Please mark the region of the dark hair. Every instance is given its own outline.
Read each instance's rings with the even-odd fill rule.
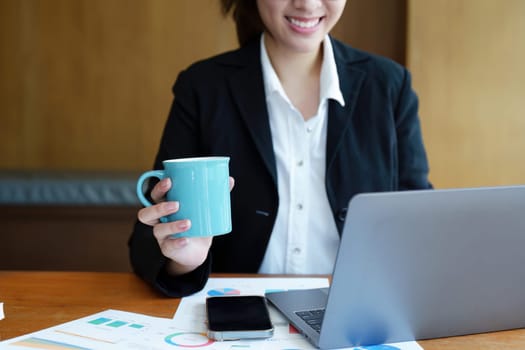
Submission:
[[[264,31],[264,27],[258,11],[256,0],[220,0],[222,13],[226,16],[231,13],[236,26],[237,38],[240,46],[244,46],[248,42],[257,37]]]

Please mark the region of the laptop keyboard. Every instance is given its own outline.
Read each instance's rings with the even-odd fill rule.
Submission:
[[[321,327],[322,322],[325,310],[326,309],[314,309],[316,310],[296,311],[295,314],[299,317],[318,333],[320,333]]]

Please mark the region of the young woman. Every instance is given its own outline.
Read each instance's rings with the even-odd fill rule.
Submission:
[[[390,60],[354,49],[332,38],[328,34],[339,19],[345,6],[345,0],[222,0],[224,12],[233,12],[241,48],[194,64],[180,74],[173,88],[174,99],[155,162],[155,168],[161,168],[163,159],[213,155],[230,156],[230,173],[236,183],[231,193],[233,229],[232,234],[210,238],[170,238],[171,234],[186,231],[192,223],[187,220],[161,224],[158,218],[177,211],[179,203],[162,200],[171,185],[168,178],[152,187],[151,198],[159,204],[139,210],[137,223],[129,241],[131,261],[135,272],[166,295],[184,296],[202,289],[211,272],[232,272],[306,274],[331,273],[349,201],[356,193],[430,188],[427,161],[418,118],[418,104],[407,70]]]

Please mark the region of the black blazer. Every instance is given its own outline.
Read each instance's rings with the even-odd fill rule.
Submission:
[[[227,235],[215,237],[207,262],[190,274],[175,278],[165,275],[163,267],[166,262],[149,227],[137,222],[129,242],[132,266],[137,274],[169,296],[186,295],[200,290],[204,285],[210,272],[257,272],[264,255],[274,223],[279,203],[277,188],[276,167],[265,97],[260,57],[260,42],[256,40],[243,48],[195,63],[180,74],[173,88],[174,99],[161,141],[154,168],[162,168],[162,160],[182,157],[211,155],[230,156],[230,175],[235,178],[235,187],[231,193],[233,232]],[[348,202],[356,193],[431,188],[428,178],[428,166],[418,118],[418,100],[411,87],[410,75],[406,69],[390,60],[357,50],[332,39],[334,54],[345,104],[343,108],[334,100],[329,101],[326,154],[326,191],[338,230],[342,231]]]

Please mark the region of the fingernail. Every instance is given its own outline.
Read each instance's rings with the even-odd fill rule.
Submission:
[[[166,202],[165,205],[165,209],[168,211],[174,211],[179,209],[179,203],[178,201],[174,201],[172,202]]]
[[[164,189],[168,188],[169,184],[168,178],[163,179],[161,180],[161,184],[160,184],[162,188],[163,189]]]
[[[190,228],[191,224],[190,220],[182,220],[182,221],[178,223],[178,228],[182,230],[186,230]]]

